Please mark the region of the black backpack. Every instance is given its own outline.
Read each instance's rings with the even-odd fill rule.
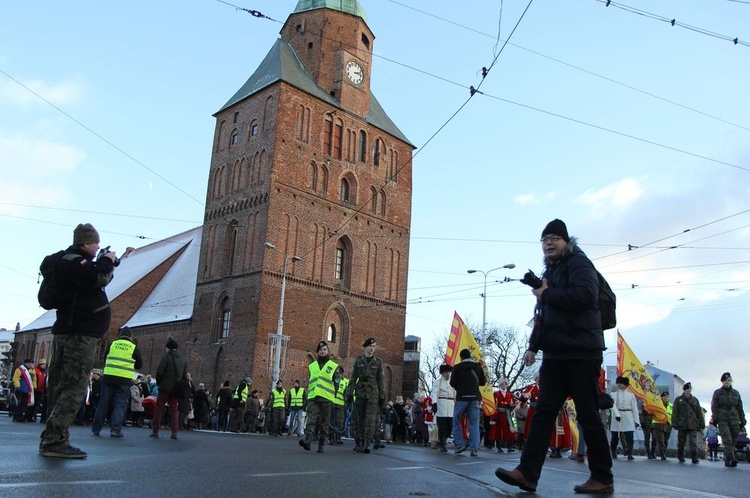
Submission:
[[[599,282],[599,292],[598,305],[601,315],[602,330],[606,330],[615,328],[617,323],[616,316],[616,296],[607,282],[597,269],[597,275]]]
[[[46,310],[50,310],[59,308],[63,299],[61,290],[57,280],[57,266],[65,253],[64,249],[45,257],[42,261],[39,274],[42,278],[41,284],[38,293],[38,301],[41,307]]]

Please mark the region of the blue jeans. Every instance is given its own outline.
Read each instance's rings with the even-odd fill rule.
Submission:
[[[113,434],[120,434],[124,423],[127,406],[130,396],[130,385],[116,385],[108,384],[102,381],[100,396],[92,426],[92,432],[97,433],[101,432],[108,410],[111,399],[113,408],[110,420],[110,432]]]
[[[456,446],[460,448],[466,446],[460,422],[461,416],[467,415],[469,431],[469,448],[473,450],[478,450],[480,440],[479,427],[480,401],[455,401],[453,417],[453,436]]]
[[[293,430],[297,436],[302,436],[304,431],[303,420],[303,410],[300,408],[295,408],[290,410],[289,433],[291,434]]]

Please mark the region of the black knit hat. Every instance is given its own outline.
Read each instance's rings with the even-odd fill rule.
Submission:
[[[119,336],[123,338],[132,338],[132,333],[129,327],[125,325],[120,331]]]
[[[91,243],[99,243],[100,239],[99,235],[97,231],[91,224],[87,223],[88,224],[79,224],[74,230],[73,245],[79,245]]]
[[[178,349],[178,343],[171,337],[169,337],[166,342],[165,346],[167,349],[174,350]]]
[[[562,237],[566,242],[570,241],[566,225],[562,220],[558,219],[554,219],[546,225],[542,233],[542,238],[548,235],[556,235]]]
[[[322,348],[328,346],[328,343],[325,341],[320,341],[317,346],[316,352],[318,352],[319,353]]]

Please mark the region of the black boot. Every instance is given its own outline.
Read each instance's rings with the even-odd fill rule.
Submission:
[[[628,449],[627,454],[627,460],[634,460],[634,458],[630,449]]]
[[[680,464],[681,463],[685,463],[684,454],[684,452],[679,450],[677,452],[677,458]]]
[[[317,453],[324,453],[324,449],[326,441],[324,438],[320,438],[322,439],[319,439]]]
[[[360,452],[361,452],[362,448],[362,445],[360,440],[359,439],[355,439],[355,446],[353,450],[353,451]]]
[[[617,459],[617,451],[616,447],[611,447],[611,451],[612,459]]]
[[[738,464],[738,462],[733,451],[731,452],[729,452],[729,459],[730,467],[736,467]]]
[[[370,447],[370,441],[368,440],[366,440],[363,447],[362,452],[366,454],[368,454],[371,452]]]
[[[506,451],[509,453],[511,453],[515,451],[513,448],[512,443],[506,443]]]
[[[697,457],[697,453],[696,451],[692,451],[691,454],[691,461],[693,464],[697,464],[699,463],[699,459]]]
[[[299,445],[305,449],[306,451],[310,451],[311,447],[310,443],[311,439],[309,435],[306,434],[305,438],[299,440]]]

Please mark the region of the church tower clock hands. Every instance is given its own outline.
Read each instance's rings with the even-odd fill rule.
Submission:
[[[354,61],[351,61],[346,64],[346,70],[345,68],[346,75],[352,83],[356,85],[360,85],[364,80],[364,73],[362,68],[358,62]]]

